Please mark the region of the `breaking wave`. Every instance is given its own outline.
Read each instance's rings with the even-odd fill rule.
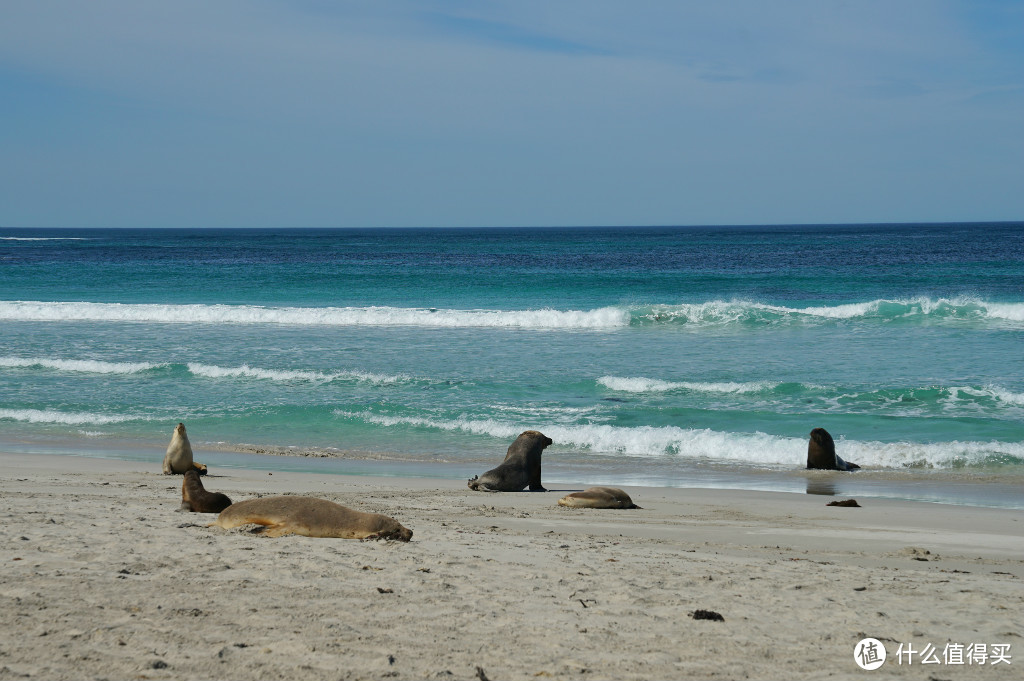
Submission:
[[[599,384],[613,391],[636,393],[665,392],[680,390],[686,390],[694,392],[719,393],[752,393],[772,391],[781,384],[769,381],[747,382],[698,382],[670,381],[640,377],[633,378],[625,377],[604,376],[596,380]]]
[[[141,362],[110,362],[98,360],[74,360],[39,358],[0,357],[0,367],[7,368],[42,368],[60,371],[105,374],[132,374],[151,370],[165,365]]]
[[[274,381],[304,381],[316,383],[326,383],[345,380],[378,384],[392,384],[412,380],[407,375],[386,375],[355,371],[337,372],[327,372],[303,370],[281,370],[257,368],[244,365],[237,367],[223,367],[190,363],[186,366],[193,375],[209,378],[249,378]]]
[[[113,415],[84,412],[65,412],[54,410],[24,409],[0,409],[0,420],[10,420],[37,424],[46,423],[78,426],[79,425],[100,425],[139,420],[138,417],[126,415]]]
[[[664,324],[700,327],[717,327],[735,325],[771,325],[791,323],[818,323],[847,320],[874,320],[880,322],[944,320],[991,321],[1003,323],[1024,323],[1024,303],[993,303],[971,298],[932,299],[923,298],[879,300],[830,306],[791,307],[747,301],[712,301],[693,304],[661,305],[635,309],[632,314],[633,323],[639,325]]]
[[[363,307],[276,307],[249,305],[155,304],[134,304],[75,302],[0,301],[0,319],[15,321],[78,321],[236,324],[263,324],[329,326],[413,326],[439,328],[476,327],[542,329],[606,329],[624,327],[629,324],[629,311],[611,307],[592,310],[466,310],[427,308]]]
[[[546,423],[513,423],[487,419],[439,419],[336,410],[335,415],[385,427],[408,426],[488,436],[507,441],[515,438],[526,428],[537,428],[561,446],[585,451],[593,455],[649,457],[678,457],[713,462],[776,466],[781,465],[802,467],[806,462],[807,437],[794,438],[759,433],[739,433],[665,426],[624,427],[605,425],[562,425]],[[892,468],[919,467],[949,468],[997,463],[1024,463],[1024,444],[995,442],[898,443],[864,442],[840,440],[836,445],[842,457],[865,467]]]
[[[968,298],[915,298],[874,301],[827,306],[793,307],[738,300],[726,301],[719,300],[689,304],[605,307],[591,310],[559,310],[553,309],[515,310],[372,307],[281,307],[254,305],[194,304],[141,304],[74,302],[0,301],[0,320],[21,321],[74,321],[335,326],[410,326],[441,328],[609,329],[658,325],[680,326],[693,329],[735,326],[754,327],[784,324],[815,324],[855,320],[871,320],[882,323],[909,322],[968,321],[1016,326],[1024,323],[1024,303],[997,303]]]

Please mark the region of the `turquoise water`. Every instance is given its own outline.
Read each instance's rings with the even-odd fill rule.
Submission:
[[[570,480],[628,479],[675,486],[701,476],[763,475],[802,468],[809,429],[824,426],[836,437],[840,455],[865,467],[869,479],[1020,481],[1024,465],[1024,223],[811,227],[423,230],[0,230],[0,440],[121,442],[163,448],[176,422],[185,421],[195,449],[324,455],[444,464],[469,476],[497,459],[521,430],[539,429],[554,440],[544,459]]]

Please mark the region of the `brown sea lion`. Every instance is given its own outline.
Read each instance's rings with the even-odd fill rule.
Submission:
[[[814,428],[810,433],[807,460],[807,469],[816,469],[850,471],[860,469],[859,465],[846,462],[835,453],[835,445],[832,437],[824,428]]]
[[[635,509],[642,508],[633,503],[628,494],[621,489],[608,487],[592,487],[580,492],[574,492],[558,500],[558,505],[573,508]]]
[[[530,491],[547,491],[541,484],[541,457],[544,449],[552,444],[552,440],[538,431],[531,430],[521,433],[508,449],[504,461],[497,467],[469,480],[468,487],[474,490],[494,492],[518,492],[529,486]]]
[[[231,500],[224,494],[215,492],[210,492],[205,489],[199,476],[198,470],[190,470],[185,473],[182,488],[182,501],[180,510],[185,511],[204,513],[219,513],[232,504]]]
[[[323,499],[300,496],[275,496],[248,500],[233,504],[222,511],[215,522],[209,525],[229,529],[248,524],[256,524],[266,526],[260,532],[263,536],[274,537],[295,534],[311,537],[360,539],[381,538],[409,541],[413,533],[393,519],[384,515],[360,512]]]
[[[205,465],[194,462],[192,449],[183,423],[178,423],[174,430],[171,441],[166,450],[162,468],[164,474],[183,474],[190,470],[196,470],[199,475],[206,475],[208,469]]]

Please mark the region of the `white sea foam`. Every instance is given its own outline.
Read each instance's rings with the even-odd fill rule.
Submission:
[[[337,415],[389,427],[404,425],[489,436],[501,439],[515,438],[527,428],[538,428],[559,445],[588,450],[593,454],[622,455],[644,457],[671,455],[729,461],[743,461],[763,463],[790,463],[798,450],[806,451],[806,440],[779,437],[758,433],[749,434],[721,433],[706,429],[689,429],[671,426],[657,427],[623,427],[604,425],[562,425],[547,423],[511,423],[488,419],[458,419],[452,420],[382,415],[365,412],[360,413],[337,410]]]
[[[150,370],[164,365],[141,362],[110,362],[98,360],[78,360],[11,357],[0,357],[0,367],[13,368],[21,368],[40,367],[59,371],[106,374],[130,374]]]
[[[244,365],[237,367],[223,367],[193,363],[188,363],[188,370],[195,375],[210,378],[250,378],[275,381],[305,381],[319,383],[323,383],[341,380],[351,380],[376,384],[391,384],[410,380],[408,376],[402,375],[386,375],[363,372],[337,372],[331,373],[301,370],[281,370],[257,368]]]
[[[55,410],[21,409],[0,409],[0,421],[5,419],[31,423],[49,423],[69,425],[101,425],[136,420],[137,417],[122,415],[109,415],[84,412],[63,412]]]
[[[350,412],[338,410],[337,415],[387,427],[403,425],[488,436],[504,440],[513,439],[528,428],[537,428],[559,445],[585,450],[592,454],[643,457],[662,457],[669,456],[713,462],[804,467],[806,462],[807,439],[771,435],[759,432],[741,433],[663,426],[624,427],[604,425],[561,425],[549,423],[511,423],[488,419],[437,419],[383,415],[366,412]],[[945,468],[963,464],[981,464],[992,457],[1005,456],[1024,458],[1024,444],[995,442],[889,443],[840,440],[836,443],[837,452],[846,460],[865,467],[900,468],[915,466]]]
[[[958,399],[960,393],[974,397],[985,397],[997,400],[1004,403],[1016,406],[1024,406],[1024,394],[1013,392],[999,386],[991,385],[981,389],[970,387],[957,387],[949,388],[950,395],[954,401]]]
[[[1017,322],[1024,322],[1024,304],[985,303],[984,306],[989,315],[996,318]]]
[[[250,305],[153,304],[17,301],[0,301],[0,320],[23,321],[123,321],[169,323],[262,324],[328,326],[412,326],[442,328],[607,329],[626,327],[634,320],[643,323],[675,323],[697,328],[723,326],[740,323],[775,324],[785,322],[871,318],[885,320],[927,317],[1024,322],[1024,303],[992,303],[968,298],[938,299],[917,298],[872,301],[828,306],[800,308],[745,301],[710,301],[702,303],[629,308],[609,307],[590,310],[509,310],[370,307],[276,307]]]
[[[933,317],[963,319],[985,319],[1016,322],[1024,322],[1024,303],[994,303],[968,297],[940,298],[919,298],[885,299],[828,306],[814,306],[802,308],[740,300],[725,301],[719,300],[688,304],[654,306],[650,308],[638,308],[635,312],[638,319],[658,323],[681,323],[698,327],[707,326],[721,326],[739,323],[757,323],[772,324],[786,321],[845,320],[864,318],[875,318],[883,320]]]
[[[957,465],[980,464],[995,457],[1005,457],[1024,458],[1024,443],[986,442],[966,442],[956,441],[936,443],[917,443],[907,442],[887,443],[840,440],[836,442],[837,453],[844,459],[864,466],[894,468],[917,466],[940,468],[948,468]]]
[[[596,380],[599,384],[615,391],[636,393],[659,392],[665,392],[677,390],[687,390],[695,392],[720,393],[731,393],[735,394],[744,393],[769,391],[778,386],[777,382],[764,381],[743,383],[735,382],[677,382],[641,377],[625,377],[605,376]]]
[[[156,304],[138,304],[71,302],[0,301],[0,319],[16,321],[75,321],[307,325],[318,326],[412,326],[446,328],[473,327],[544,329],[607,329],[629,326],[629,313],[626,309],[610,307],[592,310],[474,310],[378,307],[272,307],[248,305]]]

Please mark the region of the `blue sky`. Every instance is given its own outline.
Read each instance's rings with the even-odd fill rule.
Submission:
[[[652,1],[556,0],[369,2],[288,1],[5,0],[0,6],[0,225],[154,227],[674,225],[1024,220],[1024,2],[975,0]]]

